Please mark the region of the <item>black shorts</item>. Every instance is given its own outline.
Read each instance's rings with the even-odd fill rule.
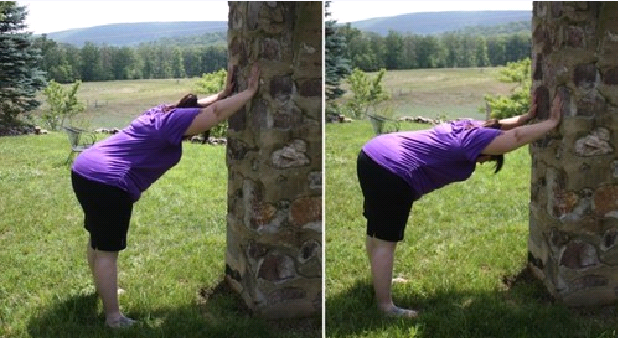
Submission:
[[[78,200],[84,212],[84,227],[91,235],[91,248],[106,251],[119,251],[126,248],[126,236],[128,231],[133,205],[134,203],[129,194],[120,188],[108,185],[87,179],[72,171],[72,186]]]
[[[367,234],[368,236],[391,242],[397,242],[403,240],[404,235],[404,231],[414,199],[414,193],[410,186],[400,177],[396,175],[379,165],[362,151],[361,151],[357,159],[357,173],[362,192],[364,197],[363,208],[363,215],[367,220]]]

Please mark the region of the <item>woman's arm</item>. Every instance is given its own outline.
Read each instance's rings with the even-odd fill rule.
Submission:
[[[522,126],[526,124],[531,120],[536,117],[537,113],[537,108],[536,97],[533,97],[533,101],[532,105],[526,114],[521,115],[499,120],[498,122],[501,124],[501,130],[510,130],[519,126]]]
[[[248,82],[248,88],[242,92],[231,96],[225,99],[219,100],[205,108],[197,115],[186,131],[184,135],[195,135],[211,128],[220,122],[228,118],[245,105],[254,95],[257,91],[259,84],[259,69],[256,63],[253,65]]]
[[[551,113],[549,119],[533,124],[516,126],[513,128],[504,132],[493,140],[481,153],[485,155],[500,155],[516,149],[522,146],[530,143],[538,139],[557,126],[559,122],[562,109],[562,103],[560,97],[556,96],[552,102]],[[533,105],[535,110],[537,105]]]
[[[510,130],[519,126],[523,126],[524,125],[534,117],[530,117],[530,112],[528,112],[528,113],[504,119],[499,120],[500,125],[502,130]],[[531,110],[536,110],[536,106],[532,106]]]

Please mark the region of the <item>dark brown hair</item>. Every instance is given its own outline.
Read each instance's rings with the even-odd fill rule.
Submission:
[[[178,103],[174,105],[168,105],[166,108],[166,112],[168,112],[174,109],[179,108],[204,108],[208,105],[203,105],[198,103],[197,95],[190,93],[182,97]]]
[[[490,161],[495,161],[496,163],[495,173],[499,172],[502,168],[504,161],[504,155],[502,154],[500,155],[487,155],[490,156]],[[497,119],[489,119],[491,120],[486,120],[483,126],[483,127],[501,130],[501,125]]]

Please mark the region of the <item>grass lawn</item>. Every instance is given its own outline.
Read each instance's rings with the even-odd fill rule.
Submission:
[[[106,337],[320,337],[321,325],[319,318],[273,321],[253,317],[245,311],[240,299],[221,283],[225,265],[227,194],[227,170],[225,162],[225,147],[185,143],[183,159],[147,191],[135,206],[129,232],[127,249],[119,255],[119,285],[127,292],[120,297],[121,310],[141,322],[137,327],[114,331],[103,327],[102,305],[93,295],[93,288],[85,257],[87,236],[82,224],[82,212],[71,189],[70,170],[64,163],[69,150],[65,134],[53,131],[50,135],[34,136],[0,137],[0,337],[85,337],[89,338]]]
[[[480,165],[468,181],[453,184],[428,194],[414,204],[403,241],[397,248],[395,261],[393,294],[395,303],[401,306],[420,310],[420,317],[415,319],[394,319],[381,316],[376,308],[365,249],[365,220],[362,215],[362,197],[356,176],[356,157],[363,144],[374,135],[368,121],[356,121],[350,124],[326,124],[325,169],[326,329],[327,337],[537,337],[617,337],[618,328],[615,307],[587,309],[571,309],[551,301],[544,287],[526,271],[530,174],[530,159],[527,148],[522,148],[506,156],[503,170],[494,176],[492,164]],[[408,124],[403,129],[419,129],[427,126]]]

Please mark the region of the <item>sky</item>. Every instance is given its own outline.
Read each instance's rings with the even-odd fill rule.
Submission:
[[[26,19],[27,31],[37,34],[56,32],[70,29],[90,27],[114,23],[173,21],[228,21],[228,6],[227,1],[174,1],[170,0],[164,1],[148,1],[144,0],[136,1],[121,1],[117,0],[95,1],[79,1],[75,0],[69,1],[17,1],[18,5],[27,7],[29,13]]]
[[[48,33],[77,28],[82,28],[115,23],[171,21],[227,21],[228,8],[227,1],[187,1],[159,0],[121,1],[117,0],[95,1],[80,1],[76,0],[68,1],[40,1],[17,1],[19,5],[27,6],[29,13],[26,20],[27,30],[36,34]],[[532,10],[532,1],[499,1],[495,0],[475,1],[367,1],[335,0],[331,2],[330,7],[332,18],[341,23],[361,20],[376,17],[391,16],[415,12],[486,10]]]

